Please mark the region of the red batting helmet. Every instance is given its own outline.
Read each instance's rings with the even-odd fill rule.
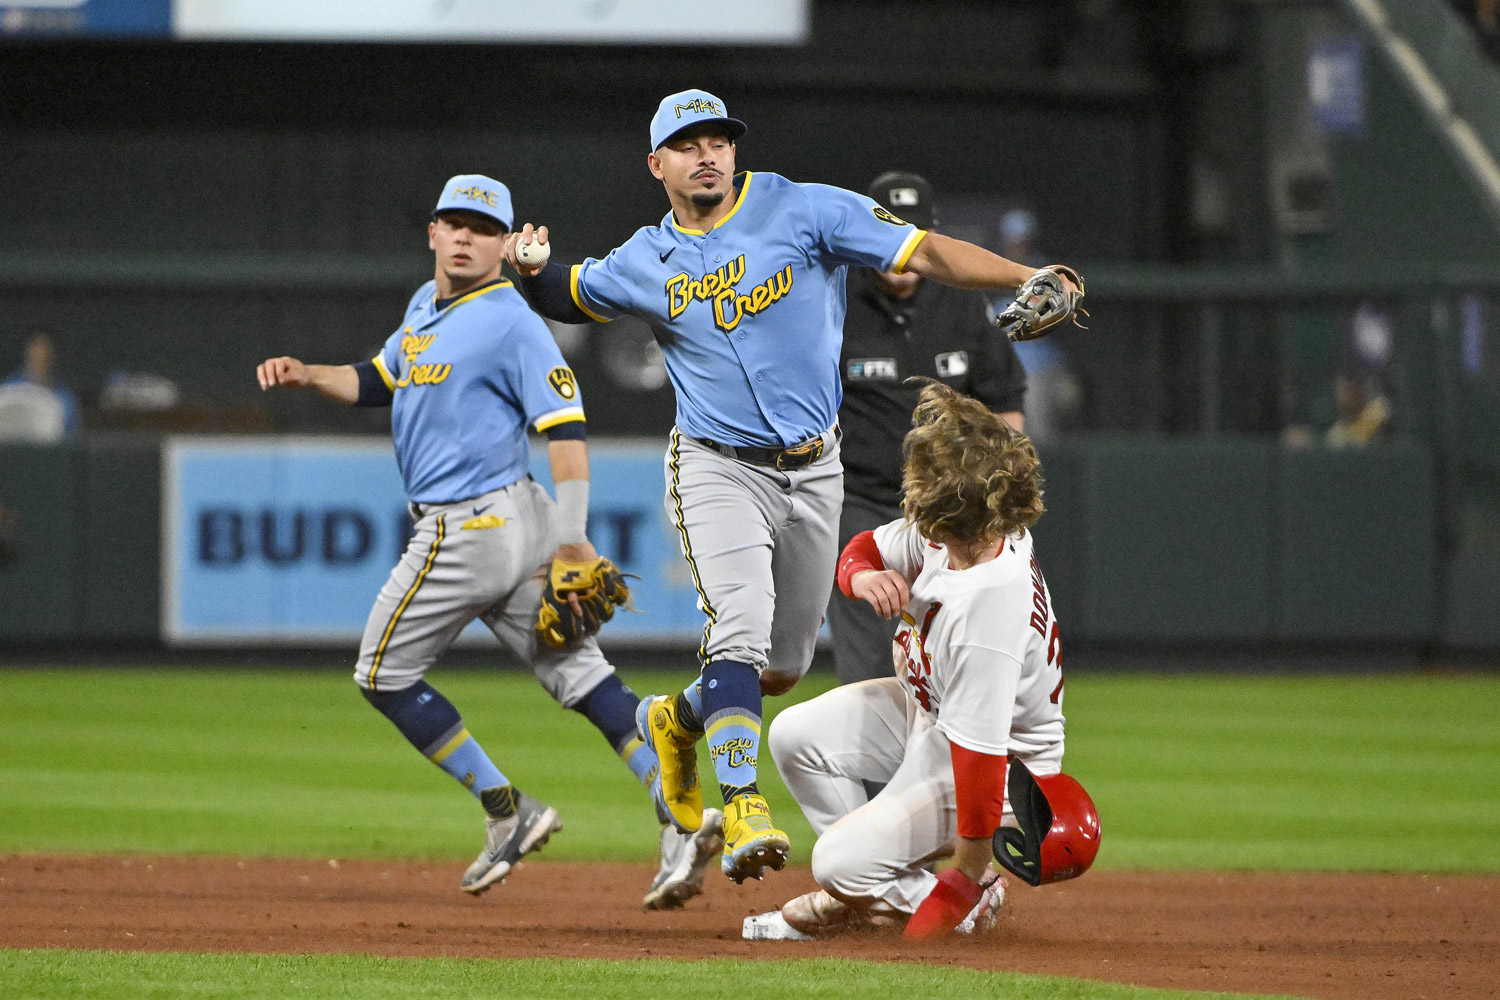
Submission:
[[[1075,878],[1087,870],[1096,858],[1100,841],[1100,823],[1095,805],[1083,787],[1073,778],[1064,774],[1034,776],[1022,762],[1012,756],[1010,760],[1007,793],[1019,827],[1000,827],[993,836],[993,849],[997,861],[1008,870],[1033,886]]]

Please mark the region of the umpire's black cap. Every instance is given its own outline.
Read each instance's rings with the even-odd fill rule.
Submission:
[[[876,178],[868,191],[868,195],[901,219],[923,229],[933,228],[937,221],[933,204],[932,186],[922,177],[913,173],[897,171],[889,171]]]

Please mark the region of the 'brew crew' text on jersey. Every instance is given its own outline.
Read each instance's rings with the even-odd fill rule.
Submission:
[[[446,503],[476,497],[518,481],[529,472],[528,424],[539,432],[566,422],[584,420],[580,391],[547,326],[528,306],[509,281],[501,280],[476,289],[438,308],[433,281],[424,284],[410,300],[401,327],[391,335],[373,363],[393,394],[392,431],[397,460],[408,497],[416,503]]]
[[[571,293],[579,308],[601,323],[627,312],[648,321],[661,345],[677,399],[677,425],[682,434],[734,446],[782,447],[812,438],[833,426],[842,397],[838,366],[845,307],[845,276],[849,264],[901,271],[925,233],[897,218],[866,196],[826,185],[795,183],[773,173],[743,173],[734,178],[740,193],[733,209],[708,233],[681,227],[670,211],[658,226],[643,228],[602,260],[590,258],[571,270]]]
[[[1050,603],[1050,596],[1034,555],[1032,535],[1024,530],[1006,540],[997,558],[962,570],[950,569],[948,548],[927,541],[912,524],[895,520],[875,530],[874,538],[885,566],[911,581],[911,595],[895,637],[900,676],[912,695],[950,741],[975,752],[996,755],[1013,753],[1031,762],[1061,760],[1064,732],[1060,636]]]

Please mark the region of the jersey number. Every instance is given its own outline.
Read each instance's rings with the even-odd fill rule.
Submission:
[[[1065,679],[1062,673],[1060,629],[1055,621],[1052,625],[1048,646],[1047,663],[1057,667],[1059,674],[1059,681],[1050,696],[1051,703],[1058,704],[1064,688]]]

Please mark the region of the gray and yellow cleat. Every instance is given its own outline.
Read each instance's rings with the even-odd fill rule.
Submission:
[[[760,794],[745,794],[736,797],[726,805],[724,827],[725,842],[721,865],[722,873],[739,884],[747,878],[762,878],[765,867],[780,871],[786,864],[790,847],[788,835],[773,826],[766,800]]]
[[[701,734],[695,734],[680,725],[676,712],[677,696],[649,696],[640,702],[636,712],[637,733],[657,754],[659,764],[657,777],[652,783],[651,791],[659,809],[680,832],[694,833],[702,827],[704,820],[702,791],[698,776],[696,743]]]
[[[544,846],[552,834],[561,830],[562,826],[556,810],[507,787],[512,807],[509,815],[499,817],[491,815],[486,817],[486,842],[484,848],[462,877],[460,887],[465,892],[475,895],[483,893],[492,885],[505,879],[523,856]]]
[[[680,909],[686,901],[702,894],[704,870],[723,848],[723,814],[717,810],[705,809],[701,828],[693,833],[679,832],[670,822],[662,825],[660,846],[661,862],[660,870],[643,901],[644,908],[650,910]]]

